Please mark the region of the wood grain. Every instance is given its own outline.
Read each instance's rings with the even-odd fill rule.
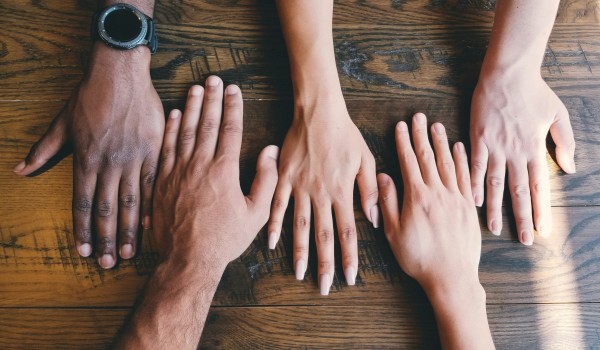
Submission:
[[[45,130],[85,72],[89,53],[89,24],[96,0],[64,1],[5,0],[0,2],[0,203],[0,349],[107,348],[157,263],[157,255],[149,237],[152,232],[144,232],[141,254],[110,271],[100,270],[94,258],[80,258],[73,247],[71,216],[71,157],[36,178],[18,178],[10,171]],[[498,349],[600,349],[600,233],[600,123],[600,0],[562,0],[540,72],[569,109],[577,143],[576,160],[579,172],[568,177],[559,170],[549,154],[554,222],[554,235],[545,239],[538,237],[531,248],[517,243],[509,202],[504,209],[503,235],[495,238],[484,227],[480,278],[487,291],[489,320]],[[432,311],[420,287],[397,267],[381,230],[374,230],[358,209],[359,269],[356,287],[348,287],[338,266],[330,297],[319,296],[316,280],[316,260],[313,241],[306,281],[296,281],[292,271],[292,237],[290,221],[287,217],[281,239],[275,251],[266,249],[266,233],[262,230],[247,251],[228,267],[216,294],[200,349],[438,348],[439,344]],[[379,169],[400,178],[393,143],[393,125],[420,110],[446,125],[451,141],[468,141],[469,105],[493,22],[495,0],[338,0],[334,10],[334,42],[339,74],[349,111],[375,155]],[[151,75],[166,110],[182,106],[187,88],[214,73],[242,87],[245,98],[244,142],[241,159],[241,187],[248,190],[259,150],[268,144],[282,144],[293,111],[287,55],[273,1],[251,0],[159,0],[154,11],[161,47],[152,60]]]
[[[414,304],[391,307],[380,306],[296,307],[217,307],[211,309],[199,349],[363,349],[367,348],[388,349],[413,349],[438,348],[439,344],[432,311],[428,304]],[[600,345],[596,331],[600,325],[600,304],[586,304],[488,305],[488,316],[494,340],[498,349],[597,349]],[[24,348],[47,349],[103,349],[108,346],[120,327],[130,309],[17,309],[0,309],[0,347],[7,350]],[[552,316],[540,319],[544,315]]]
[[[449,2],[435,1],[431,7],[424,1],[412,1],[410,7],[422,10],[407,11],[386,1],[374,1],[375,6],[361,6],[348,1],[337,4],[334,34],[338,69],[346,98],[395,98],[400,96],[450,98],[467,98],[476,81],[491,29],[491,12],[485,2],[466,2],[452,7]],[[159,95],[166,99],[179,99],[191,83],[202,81],[210,74],[220,74],[226,81],[238,83],[249,98],[290,98],[291,90],[285,47],[272,3],[255,1],[225,8],[208,1],[200,1],[191,5],[189,1],[176,6],[157,10],[159,20],[164,13],[165,22],[157,24],[161,47],[152,62],[152,76]],[[67,5],[35,6],[21,6],[19,0],[10,0],[0,4],[0,12],[10,14],[0,19],[0,27],[14,29],[0,36],[1,57],[0,66],[0,100],[65,100],[84,73],[89,47],[88,31],[89,15],[93,8],[90,1]],[[560,96],[594,96],[598,94],[597,82],[600,72],[600,26],[596,23],[557,23],[550,40],[542,69],[544,77]],[[363,8],[379,9],[379,18],[385,9],[390,22],[378,23],[348,14],[361,13]],[[560,16],[576,17],[579,12],[587,13],[588,4],[577,2],[566,6]],[[184,9],[192,18],[178,18],[167,13]],[[222,15],[240,20],[223,22]],[[48,18],[58,18],[54,25],[47,25]],[[433,19],[423,13],[436,14]]]

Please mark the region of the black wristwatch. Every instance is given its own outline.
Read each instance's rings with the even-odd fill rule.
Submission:
[[[128,4],[118,3],[107,7],[95,13],[92,21],[91,30],[91,34],[92,40],[100,39],[107,45],[113,48],[124,50],[129,50],[141,45],[147,45],[153,55],[156,52],[158,44],[153,20],[135,7]]]

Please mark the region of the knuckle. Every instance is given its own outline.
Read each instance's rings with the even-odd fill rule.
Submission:
[[[324,243],[329,242],[333,240],[333,232],[331,229],[327,228],[322,228],[317,231],[317,240],[322,243]]]
[[[101,237],[98,242],[101,248],[104,252],[110,251],[115,247],[115,243],[113,239],[111,237],[105,236],[103,237]]]
[[[135,208],[137,205],[137,201],[138,199],[136,195],[131,194],[127,194],[122,196],[121,195],[120,202],[121,206],[125,208]]]
[[[121,229],[120,236],[121,234],[121,239],[123,243],[129,243],[133,244],[135,241],[136,234],[136,230],[130,227],[126,227],[126,228]]]
[[[504,182],[504,180],[502,177],[494,176],[489,176],[487,180],[488,185],[493,188],[495,188],[497,189],[502,187]]]
[[[92,208],[92,201],[87,198],[78,198],[73,201],[73,210],[81,214],[89,214]]]
[[[228,135],[241,135],[242,131],[242,127],[239,123],[231,122],[225,122],[222,126],[222,133]]]
[[[143,174],[142,178],[142,182],[144,185],[152,187],[155,182],[156,178],[156,166],[152,166]]]
[[[432,159],[433,157],[433,153],[431,149],[427,148],[423,149],[418,151],[418,156],[421,160],[426,162]]]
[[[181,132],[179,137],[180,137],[181,142],[186,143],[188,143],[194,140],[196,135],[196,130],[193,128],[189,127],[185,127]]]
[[[450,170],[454,170],[454,163],[452,161],[448,160],[444,160],[442,161],[441,162],[441,166],[443,169]]]
[[[531,189],[534,193],[541,193],[545,190],[544,189],[543,181],[537,179],[535,180],[534,180],[532,184]]]
[[[516,198],[521,198],[528,197],[530,193],[529,192],[529,187],[526,185],[522,184],[518,184],[518,185],[513,186],[512,191]]]
[[[352,241],[356,239],[356,231],[355,227],[351,226],[345,226],[340,232],[340,238],[345,241]]]
[[[318,266],[319,270],[328,270],[333,267],[333,264],[327,261],[322,261],[318,263]]]
[[[276,209],[285,209],[286,207],[286,205],[285,201],[279,198],[275,198],[273,202],[273,208]]]
[[[82,228],[78,230],[77,231],[77,237],[78,237],[80,242],[85,243],[83,242],[91,243],[92,239],[92,234],[90,229],[88,228]]]
[[[474,173],[475,171],[480,172],[485,172],[486,168],[486,164],[482,161],[478,160],[473,160],[472,162],[472,166]]]
[[[306,217],[304,216],[298,216],[295,220],[294,224],[296,229],[305,229],[308,225],[308,221]]]
[[[114,210],[112,203],[108,200],[101,200],[98,202],[97,209],[97,214],[101,217],[108,217],[112,215]]]
[[[308,255],[308,247],[303,245],[296,245],[293,250],[295,255],[303,256]]]
[[[200,125],[200,131],[203,133],[214,133],[218,130],[219,124],[214,120],[208,119],[203,121],[202,121]]]

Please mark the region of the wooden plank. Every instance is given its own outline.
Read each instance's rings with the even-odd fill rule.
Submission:
[[[78,306],[131,306],[157,261],[155,251],[146,238],[140,255],[131,261],[121,262],[118,268],[108,271],[100,269],[93,258],[80,258],[73,247],[70,226],[70,212],[62,210],[34,212],[23,210],[4,213],[0,234],[0,306],[53,306],[57,307]],[[356,286],[347,287],[338,264],[330,297],[319,297],[316,281],[316,259],[313,246],[305,281],[296,281],[292,271],[292,238],[289,221],[285,224],[281,241],[274,252],[267,249],[266,234],[263,230],[242,257],[230,264],[222,280],[213,305],[343,305],[366,303],[373,305],[396,305],[419,302],[425,299],[418,285],[401,272],[394,259],[381,230],[373,230],[363,217],[357,220],[359,247],[359,268]],[[533,247],[525,247],[518,243],[515,235],[505,228],[500,238],[484,232],[480,276],[481,281],[488,290],[488,302],[493,303],[519,303],[600,302],[600,277],[598,266],[600,211],[598,207],[555,207],[553,211],[555,219],[555,232],[550,238],[544,239],[538,237]],[[512,223],[505,219],[503,227],[510,227]]]
[[[67,158],[59,165],[40,177],[28,179],[19,178],[9,171],[26,155],[31,145],[44,133],[54,114],[62,108],[62,102],[0,102],[0,146],[3,150],[0,154],[0,168],[7,170],[0,172],[0,193],[5,193],[10,200],[0,204],[0,208],[10,209],[71,209],[71,157]],[[447,127],[450,140],[468,142],[468,123],[467,114],[468,106],[449,99],[416,99],[404,98],[387,101],[352,100],[347,103],[350,114],[363,133],[378,163],[378,169],[399,176],[393,138],[393,125],[400,120],[408,120],[413,113],[421,110],[431,116],[431,120],[443,122]],[[577,143],[576,158],[578,172],[574,175],[564,175],[549,155],[548,160],[551,178],[552,201],[555,206],[576,205],[600,205],[600,153],[596,151],[600,142],[600,125],[595,121],[600,113],[600,95],[593,98],[581,97],[563,99],[569,109]],[[260,150],[270,143],[281,145],[293,112],[293,107],[290,101],[245,101],[245,129],[242,153],[242,182],[247,190],[253,176],[256,157]],[[166,110],[183,106],[181,101],[168,101],[164,106]]]
[[[351,348],[408,349],[439,348],[438,336],[432,311],[427,303],[391,307],[381,306],[377,307],[361,305],[334,307],[219,307],[211,309],[199,349],[347,349]],[[598,348],[600,344],[597,334],[600,327],[600,304],[488,305],[488,317],[497,349],[569,349]],[[130,310],[122,309],[18,309],[2,309],[0,313],[0,346],[4,349],[23,349],[27,348],[44,349],[94,349],[107,348]]]
[[[394,24],[377,24],[347,14],[363,13],[361,5],[353,5],[348,0],[335,8],[343,17],[337,18],[334,33],[338,68],[346,98],[394,98],[399,96],[453,98],[467,98],[476,81],[491,29],[491,12],[485,7],[451,7],[449,12],[439,5],[435,8],[453,20],[440,22],[430,18],[421,18],[420,14],[431,13],[428,1],[411,2],[412,12],[390,7],[390,2],[377,1],[378,14],[365,12],[379,18],[388,14]],[[184,21],[179,24],[177,16],[168,15],[175,23],[166,23],[158,27],[162,45],[152,61],[152,75],[159,94],[166,99],[179,98],[191,83],[204,80],[209,74],[219,74],[228,81],[240,84],[249,99],[291,97],[291,86],[285,47],[274,11],[270,9],[263,20],[252,20],[241,14],[241,21]],[[90,4],[68,6],[61,12],[51,6],[24,6],[15,0],[0,4],[0,12],[10,14],[0,19],[0,27],[14,29],[1,36],[2,60],[0,64],[0,100],[65,100],[84,73],[89,49],[88,28]],[[596,96],[600,88],[597,82],[600,71],[600,26],[589,19],[580,23],[557,23],[548,46],[542,71],[549,84],[562,96]],[[244,9],[255,13],[265,7],[251,2],[240,8],[234,6],[224,9],[216,5],[206,5],[209,14],[216,13],[233,18]],[[586,6],[600,3],[596,0],[585,5],[581,0],[565,7],[564,16],[575,16],[577,9],[587,10]],[[204,3],[196,5],[181,5],[181,8],[205,8]],[[55,26],[48,26],[48,18],[56,19]],[[189,10],[192,15],[203,12]]]

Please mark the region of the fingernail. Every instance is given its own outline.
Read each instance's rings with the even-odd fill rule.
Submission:
[[[277,146],[271,145],[267,147],[266,154],[269,157],[275,160],[277,160],[279,155],[279,149]]]
[[[88,257],[91,253],[92,252],[91,245],[87,243],[83,243],[85,244],[81,244],[78,248],[78,251],[81,257]]]
[[[426,116],[422,113],[418,113],[414,115],[414,121],[419,124],[422,124],[426,122]]]
[[[98,260],[99,264],[102,268],[107,269],[112,268],[114,265],[114,258],[109,254],[105,254],[100,258]]]
[[[375,205],[371,207],[370,212],[371,221],[372,223],[374,228],[377,229],[379,226],[379,210],[378,205]]]
[[[144,216],[143,221],[142,219],[142,224],[143,228],[147,230],[151,228],[151,220],[150,216]]]
[[[477,207],[481,207],[482,205],[482,200],[480,195],[478,194],[474,194],[474,202]]]
[[[344,271],[346,280],[348,285],[350,286],[355,285],[356,272],[355,271],[353,267],[347,267]]]
[[[402,121],[398,123],[397,126],[400,131],[406,131],[408,130],[407,125],[404,121]]]
[[[180,117],[181,113],[179,110],[172,110],[170,114],[171,119],[176,119]]]
[[[216,76],[209,76],[206,81],[206,85],[209,86],[214,87],[219,85],[220,79]]]
[[[492,219],[490,222],[490,230],[494,235],[499,236],[501,232],[501,223],[500,221],[496,219]]]
[[[268,245],[271,250],[275,249],[278,239],[278,233],[273,231],[273,232],[270,233],[268,239]]]
[[[299,280],[303,280],[304,278],[305,273],[306,269],[306,262],[303,260],[305,259],[298,259],[295,264],[295,269],[294,267],[296,279]]]
[[[456,145],[457,149],[460,153],[465,153],[465,148],[463,143],[462,142],[458,142]]]
[[[521,234],[521,242],[525,245],[529,246],[532,245],[533,241],[533,236],[531,231],[523,231]]]
[[[240,90],[238,86],[234,85],[228,85],[225,92],[226,95],[233,95],[237,94]]]
[[[122,245],[120,249],[120,256],[125,259],[129,259],[133,257],[133,247],[131,244],[127,243],[127,244]]]
[[[443,135],[445,134],[445,130],[444,126],[440,123],[435,123],[434,125],[434,129],[437,134],[439,135]]]
[[[576,165],[574,159],[571,159],[570,162],[570,166],[572,173],[576,173]]]
[[[26,163],[25,160],[22,160],[21,162],[14,167],[13,172],[17,173],[21,171],[26,167]]]
[[[195,85],[191,87],[189,93],[193,96],[200,96],[202,93],[202,87],[197,85]]]
[[[328,295],[329,293],[331,282],[332,282],[329,276],[330,275],[326,273],[320,275],[319,280],[320,294],[324,296]]]

